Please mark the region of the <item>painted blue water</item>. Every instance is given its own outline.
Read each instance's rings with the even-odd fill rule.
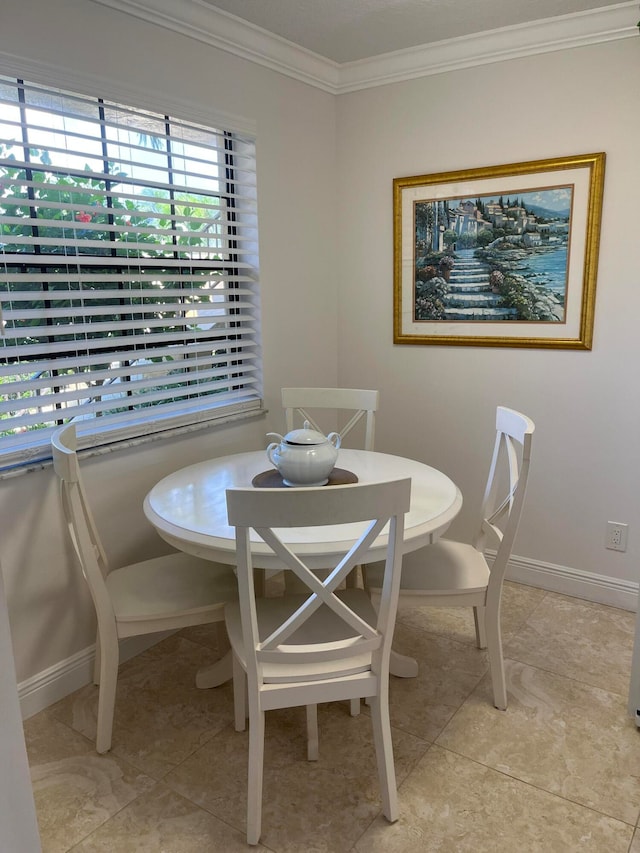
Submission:
[[[566,291],[567,261],[567,246],[565,245],[553,251],[539,254],[532,254],[518,264],[518,272],[525,276],[534,283],[544,285],[554,293],[564,295]]]

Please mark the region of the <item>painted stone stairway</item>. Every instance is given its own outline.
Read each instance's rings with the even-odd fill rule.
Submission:
[[[459,252],[450,275],[449,283],[450,291],[444,299],[445,307],[445,320],[482,320],[489,321],[512,320],[517,318],[516,308],[500,307],[501,297],[497,294],[492,293],[489,281],[489,268],[473,256],[472,251],[467,250]]]

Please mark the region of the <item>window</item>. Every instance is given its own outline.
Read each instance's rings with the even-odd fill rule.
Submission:
[[[0,76],[0,468],[49,457],[50,434],[59,425],[73,418],[85,447],[260,408],[261,388],[254,141],[247,136]]]

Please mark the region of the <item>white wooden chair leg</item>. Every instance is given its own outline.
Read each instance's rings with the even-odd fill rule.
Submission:
[[[306,706],[307,738],[307,759],[310,761],[317,761],[319,756],[319,740],[317,714],[317,705],[313,704]]]
[[[99,633],[97,633],[96,638],[95,656],[94,660],[93,675],[93,682],[96,686],[100,684],[100,675],[101,657],[100,642]]]
[[[119,652],[118,641],[115,637],[113,641],[102,645],[101,652],[100,682],[99,687],[97,724],[96,741],[96,751],[101,754],[107,752],[111,749],[119,660]]]
[[[476,643],[478,648],[482,649],[487,648],[486,621],[486,607],[474,606],[473,609],[476,637]]]
[[[359,698],[355,698],[350,700],[350,714],[352,717],[359,716],[361,708],[361,703]]]
[[[234,706],[234,726],[236,731],[244,731],[246,727],[247,710],[247,678],[244,670],[236,655],[233,655],[233,684]]]
[[[373,732],[383,810],[383,814],[389,822],[395,822],[399,816],[396,779],[393,754],[388,699],[388,694],[384,690],[381,696],[371,697],[370,703]]]
[[[487,629],[487,644],[494,699],[494,706],[500,710],[506,710],[507,706],[507,696],[505,672],[502,646],[500,626],[498,618],[492,618],[488,620]]]
[[[259,709],[251,707],[250,711],[249,734],[248,790],[247,799],[247,842],[251,845],[258,844],[261,832],[262,787],[263,783],[264,742],[265,726],[265,713]],[[252,701],[257,703],[257,697],[253,697]]]

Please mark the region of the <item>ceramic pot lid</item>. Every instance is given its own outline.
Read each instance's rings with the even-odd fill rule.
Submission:
[[[318,431],[309,428],[309,421],[305,421],[302,429],[292,430],[284,436],[284,440],[287,444],[298,445],[311,445],[324,444],[328,443],[327,437]]]

